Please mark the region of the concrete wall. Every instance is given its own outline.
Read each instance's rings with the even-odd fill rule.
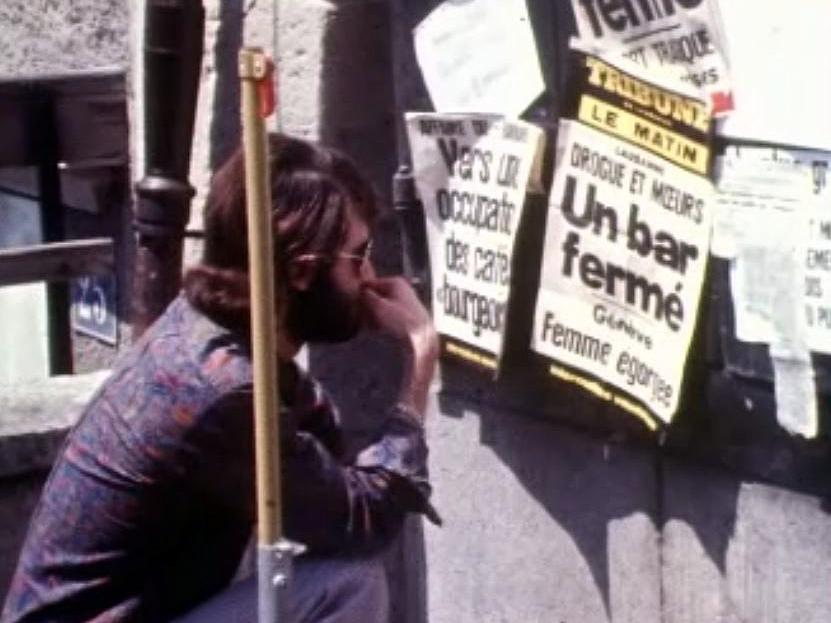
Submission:
[[[817,623],[831,619],[831,519],[821,497],[803,494],[742,478],[726,470],[667,455],[656,448],[595,435],[555,422],[445,394],[431,413],[429,432],[436,505],[446,522],[442,528],[425,527],[425,568],[413,572],[423,575],[426,607],[430,623],[543,621],[561,623],[604,622],[625,623]]]
[[[35,76],[110,67],[125,67],[127,62],[127,0],[4,0],[0,8],[0,77]]]

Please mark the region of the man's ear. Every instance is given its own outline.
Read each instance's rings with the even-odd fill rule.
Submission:
[[[293,289],[299,291],[304,291],[308,290],[313,280],[318,269],[318,262],[312,259],[301,259],[292,260],[289,264],[287,277],[288,285]]]

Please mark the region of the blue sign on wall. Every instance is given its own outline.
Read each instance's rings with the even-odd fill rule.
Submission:
[[[115,276],[87,276],[72,281],[72,328],[77,332],[94,337],[114,346],[117,344],[116,282]]]

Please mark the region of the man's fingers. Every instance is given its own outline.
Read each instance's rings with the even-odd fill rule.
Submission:
[[[383,297],[376,291],[368,287],[364,287],[362,293],[365,300],[368,306],[373,307],[377,307],[385,302]]]
[[[387,298],[389,298],[405,291],[409,286],[403,278],[399,277],[387,277],[372,280],[368,280],[364,282],[365,287],[371,291]]]
[[[364,288],[363,292],[364,302],[364,306],[369,313],[374,324],[378,324],[381,317],[389,311],[390,304],[388,300],[370,288]]]
[[[394,277],[381,279],[365,282],[364,286],[367,291],[371,291],[385,299],[398,302],[408,307],[420,307],[421,305],[415,292],[407,281],[400,277]]]

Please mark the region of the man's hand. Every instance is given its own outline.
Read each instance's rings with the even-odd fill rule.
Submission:
[[[438,338],[429,314],[419,300],[411,286],[401,276],[368,280],[363,285],[364,304],[370,326],[393,337],[404,346],[407,356],[404,380],[399,401],[421,414],[425,411],[427,395],[438,354]]]
[[[430,316],[407,281],[399,276],[366,280],[363,285],[364,302],[370,326],[403,342],[412,341],[428,346],[435,338],[435,333]]]

